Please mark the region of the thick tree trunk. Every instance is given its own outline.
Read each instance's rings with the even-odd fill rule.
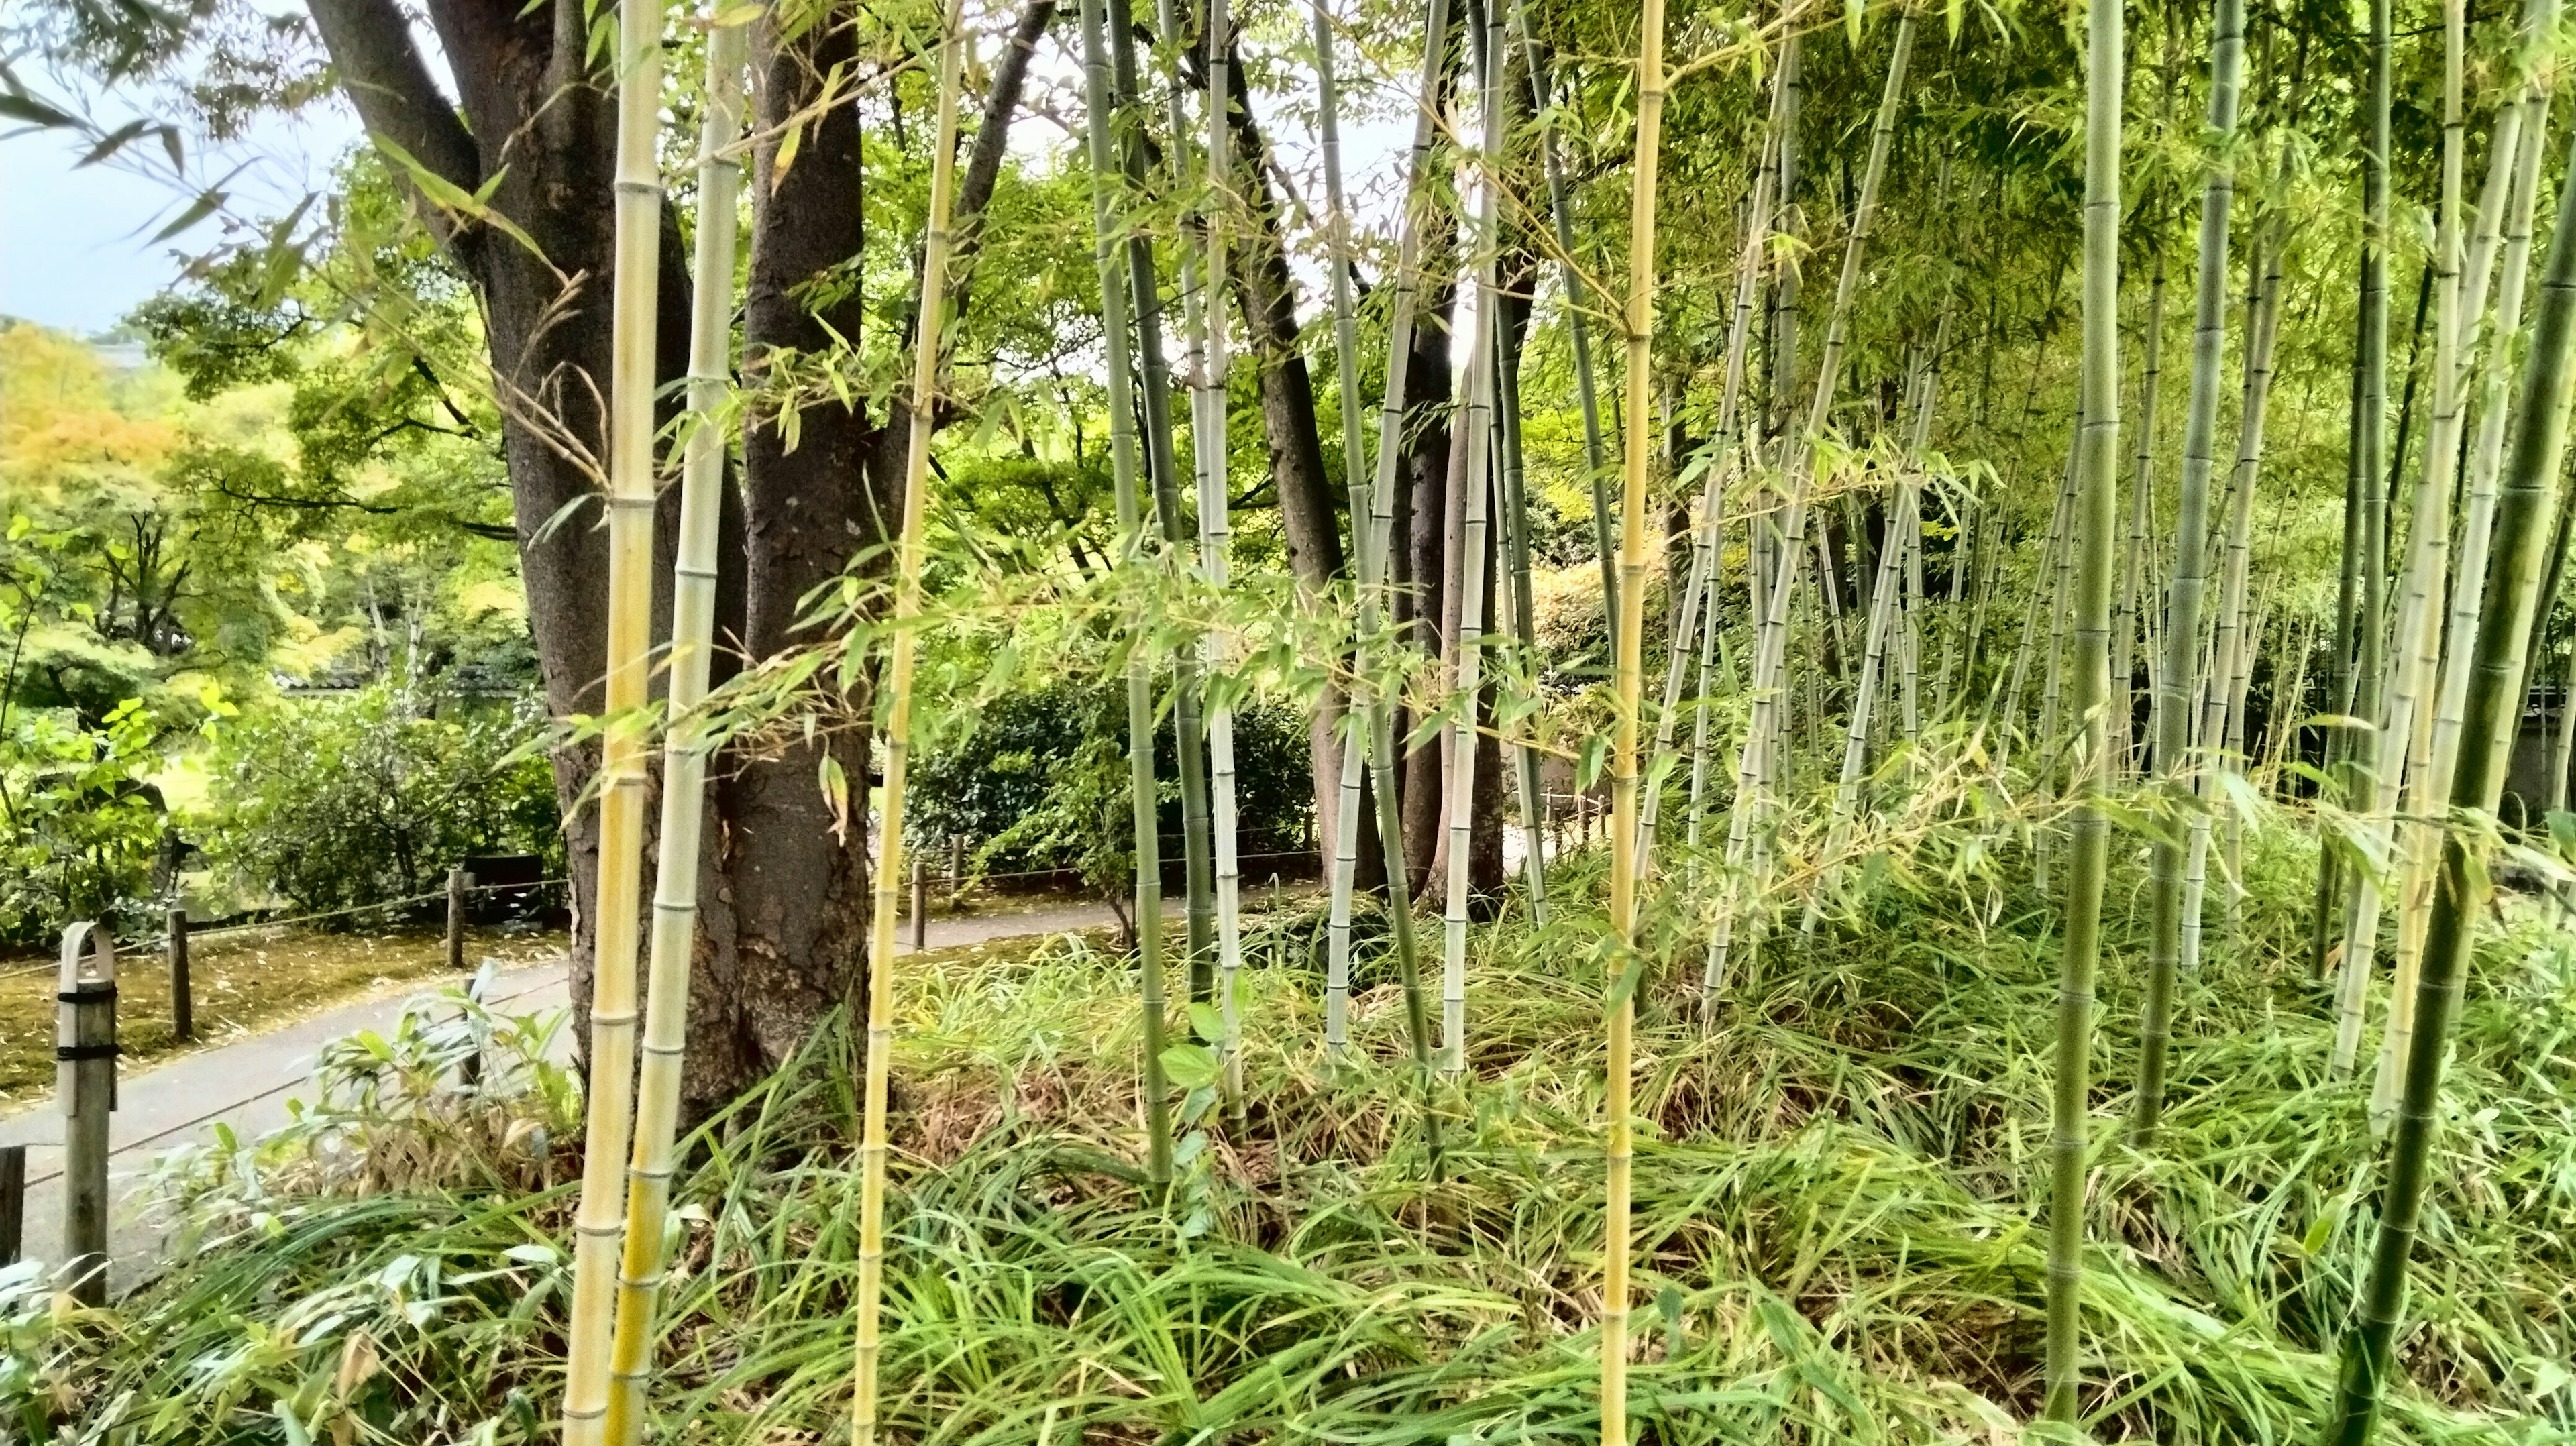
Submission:
[[[851,106],[819,105],[822,76],[856,63],[856,36],[844,27],[813,27],[787,38],[765,17],[753,27],[755,149],[749,280],[743,319],[745,384],[755,397],[745,425],[743,496],[749,583],[739,647],[750,660],[766,659],[794,647],[801,598],[842,571],[855,551],[883,540],[888,515],[866,492],[867,420],[858,410],[826,400],[803,407],[791,426],[757,397],[773,354],[817,354],[860,328],[863,308],[855,292],[818,315],[803,299],[809,286],[860,250],[859,208],[846,203],[850,179],[860,174],[860,129]],[[824,756],[833,757],[852,780],[867,777],[869,729],[859,723],[786,748],[756,766],[728,768],[715,788],[718,863],[725,887],[712,894],[692,984],[684,1109],[696,1118],[770,1072],[796,1047],[822,1013],[854,992],[864,978],[870,838],[864,825],[835,829],[831,806],[815,782]],[[793,135],[800,147],[795,165],[780,173],[778,150]],[[854,720],[870,716],[862,697],[850,700]]]
[[[549,709],[558,716],[599,712],[605,644],[605,546],[597,517],[608,370],[613,104],[606,76],[587,51],[586,9],[570,0],[430,0],[429,13],[462,106],[440,92],[393,0],[307,0],[348,96],[371,132],[394,142],[436,177],[487,201],[544,252],[440,212],[431,223],[482,297],[533,636]],[[773,1068],[863,977],[867,840],[861,827],[833,836],[810,749],[775,759],[732,759],[702,868],[685,1107],[699,1115]],[[758,414],[747,429],[744,487],[728,491],[719,547],[718,678],[734,648],[756,658],[786,645],[799,596],[884,533],[909,427],[901,413],[871,432],[862,414],[826,404],[804,410],[792,447]],[[784,39],[765,25],[755,35],[756,106],[767,141],[758,153],[751,286],[744,321],[751,385],[766,350],[827,346],[825,326],[856,335],[857,300],[818,317],[806,311],[800,284],[858,253],[859,129],[847,102],[820,106],[822,77],[857,60],[855,30],[821,25]],[[595,746],[556,754],[576,924],[570,971],[577,1014],[587,1009],[598,849],[596,813],[583,800],[599,761]],[[1054,0],[1032,0],[1002,61],[957,201],[965,236],[992,191],[1036,36],[1053,16]],[[654,639],[667,639],[678,489],[666,489],[656,524]],[[656,365],[664,383],[686,370],[688,307],[662,307]],[[665,214],[661,293],[685,297],[691,290],[676,220]],[[773,172],[785,118],[809,112],[797,162],[782,179]],[[865,777],[866,733],[850,729],[826,744],[852,777]]]

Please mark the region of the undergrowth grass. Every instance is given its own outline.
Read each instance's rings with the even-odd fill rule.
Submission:
[[[1329,1066],[1320,1047],[1320,917],[1304,907],[1266,915],[1246,943],[1247,1126],[1198,1113],[1170,1200],[1140,1193],[1139,1032],[1126,962],[1087,940],[929,959],[903,981],[885,1408],[896,1435],[942,1446],[1279,1440],[1374,1445],[1592,1439],[1602,1229],[1599,858],[1574,855],[1550,879],[1556,922],[1534,931],[1512,914],[1476,933],[1469,1084],[1427,1097],[1445,1117],[1436,1181],[1394,982],[1362,973],[1347,1065]],[[1661,972],[1641,992],[1636,1183],[1641,1309],[1631,1410],[1648,1442],[2004,1442],[2044,1439],[2037,1415],[2055,925],[2044,900],[1999,888],[1971,904],[1914,898],[1744,961],[1713,1030],[1695,1021],[1699,897],[1667,890],[1653,904]],[[336,1105],[263,1145],[175,1162],[164,1184],[203,1240],[157,1284],[97,1317],[57,1314],[25,1269],[0,1294],[12,1335],[0,1397],[30,1440],[513,1443],[549,1439],[560,1374],[576,1097],[534,1050],[492,1052],[479,1085],[459,1091],[452,1068],[475,1043],[425,1027],[340,1065]],[[2212,911],[2211,966],[2186,988],[2167,1120],[2151,1153],[2122,1139],[2143,939],[2115,931],[2103,1000],[2086,1301],[2086,1429],[2099,1438],[2205,1443],[2303,1440],[2330,1400],[2333,1349],[2370,1236],[2375,1162],[2361,1083],[2329,1084],[2327,998],[2296,960],[2308,847],[2276,830],[2252,841],[2242,942],[2231,946]],[[2535,1444],[2576,1438],[2576,944],[2526,902],[2490,937],[2462,1024],[2435,1205],[2427,1216],[2390,1440]],[[798,1443],[845,1440],[857,1243],[856,1098],[848,1038],[837,1029],[687,1142],[652,1430],[661,1442]],[[2112,918],[2138,886],[2134,859],[2113,879]]]

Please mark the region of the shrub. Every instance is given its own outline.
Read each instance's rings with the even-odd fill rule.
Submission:
[[[551,770],[535,747],[543,716],[527,705],[504,709],[386,683],[344,698],[293,700],[222,727],[210,765],[208,855],[238,887],[274,891],[302,911],[332,910],[416,896],[435,889],[451,863],[465,855],[516,852],[560,855],[559,822]]]
[[[1096,686],[1062,683],[1007,697],[979,713],[970,732],[919,757],[907,782],[907,830],[912,847],[931,850],[960,834],[968,840],[978,872],[1056,869],[1079,872],[1091,887],[1115,895],[1133,875],[1132,823],[1124,684]],[[1247,699],[1234,716],[1238,807],[1245,855],[1304,848],[1314,812],[1305,720],[1283,703]],[[1183,824],[1173,723],[1167,713],[1158,723],[1155,759],[1165,860],[1179,860]]]
[[[68,710],[16,708],[0,741],[0,896],[0,944],[43,943],[71,919],[93,919],[120,933],[135,927],[151,913],[153,868],[163,834],[159,797],[144,780],[159,766],[151,719],[139,701],[129,700],[111,710],[94,730],[76,726]]]

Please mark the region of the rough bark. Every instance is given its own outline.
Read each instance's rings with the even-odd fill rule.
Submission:
[[[609,295],[614,109],[608,76],[589,62],[583,8],[567,0],[525,8],[508,0],[432,0],[428,15],[459,88],[455,104],[433,82],[400,10],[389,0],[310,0],[309,8],[349,99],[372,134],[395,145],[438,178],[470,194],[499,177],[486,203],[537,243],[542,254],[490,227],[443,215],[432,226],[481,296],[531,630],[549,710],[558,716],[599,712],[606,633],[606,549],[599,506],[610,357]],[[595,746],[573,746],[551,758],[566,837],[575,929],[570,955],[576,1002],[588,999],[598,816],[583,798],[599,762]],[[654,639],[666,638],[678,494],[667,492],[656,520]],[[660,318],[655,366],[665,382],[686,369],[687,308],[665,307]],[[663,292],[685,296],[689,285],[676,222],[666,212],[662,244]],[[739,618],[741,591],[719,597],[719,628]],[[725,540],[739,552],[739,526]]]
[[[771,658],[803,641],[794,628],[806,593],[843,571],[855,552],[883,541],[887,514],[865,494],[866,417],[826,398],[803,406],[790,427],[757,391],[787,358],[829,350],[835,336],[857,336],[863,311],[854,287],[818,313],[805,294],[860,251],[859,208],[846,202],[851,179],[861,172],[856,111],[845,103],[818,107],[824,76],[857,63],[857,35],[846,27],[815,27],[787,36],[766,15],[753,26],[753,208],[749,276],[743,319],[745,385],[755,397],[744,428],[743,499],[748,586],[739,648],[751,660]],[[830,805],[815,782],[827,754],[854,780],[867,774],[868,730],[860,724],[784,748],[760,766],[727,768],[715,789],[716,847],[727,885],[705,925],[691,992],[690,1055],[683,1085],[685,1110],[694,1119],[762,1077],[788,1056],[822,1013],[857,989],[864,976],[870,840],[862,827],[835,829]],[[800,148],[794,166],[779,172],[779,151],[792,135]],[[868,717],[862,698],[853,700],[853,718]]]

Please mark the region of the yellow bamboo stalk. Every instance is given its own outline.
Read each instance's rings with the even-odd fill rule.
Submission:
[[[685,443],[673,609],[661,810],[641,1066],[626,1207],[627,1222],[610,1364],[611,1383],[605,1432],[611,1446],[636,1446],[643,1436],[645,1381],[666,1261],[666,1216],[681,1088],[709,740],[693,729],[689,716],[706,695],[712,651],[719,517],[726,456],[724,427],[717,415],[731,392],[729,353],[737,221],[738,162],[730,152],[739,137],[747,37],[737,24],[717,26],[708,33],[706,96],[699,150],[698,209],[687,404],[696,419]]]
[[[585,1164],[575,1227],[574,1289],[569,1329],[562,1435],[567,1446],[595,1446],[604,1439],[617,1243],[623,1228],[624,1165],[632,1120],[643,805],[647,782],[635,715],[647,698],[654,493],[654,368],[662,191],[656,151],[660,113],[662,4],[657,0],[623,0],[619,24],[608,480],[608,587],[599,848],[594,896],[595,938]]]
[[[925,548],[923,526],[947,272],[953,248],[951,224],[960,76],[969,42],[962,21],[963,0],[948,0],[942,27],[933,169],[928,208],[911,405],[912,419],[904,483],[895,610],[885,674],[883,805],[877,858],[867,1007],[861,1217],[852,1446],[873,1446],[877,1436],[880,1350],[879,1323],[884,1251],[888,1093],[892,1036],[893,970],[898,902],[904,879],[902,829],[915,657],[914,619],[920,612]]]
[[[1620,946],[1607,1030],[1607,1209],[1600,1391],[1601,1441],[1607,1446],[1625,1446],[1632,1139],[1630,1112],[1634,994],[1642,967],[1636,951],[1640,823],[1638,764],[1642,683],[1642,619],[1647,550],[1645,519],[1654,410],[1649,402],[1657,165],[1666,78],[1662,61],[1663,0],[1642,0],[1638,59],[1638,115],[1632,202],[1629,289],[1624,320],[1626,351],[1625,465],[1614,678],[1616,718],[1612,758],[1613,828],[1610,915]]]

